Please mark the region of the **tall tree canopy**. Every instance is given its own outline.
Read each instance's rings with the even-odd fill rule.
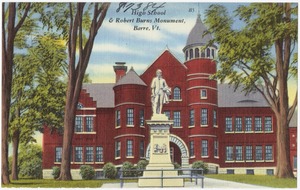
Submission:
[[[256,90],[262,94],[276,115],[277,123],[277,165],[276,176],[283,178],[294,177],[290,162],[289,147],[289,123],[297,105],[297,91],[293,103],[289,105],[288,80],[297,76],[297,52],[295,49],[297,45],[298,24],[298,18],[297,14],[298,10],[297,4],[283,3],[254,3],[247,6],[241,6],[235,11],[236,15],[243,23],[240,29],[233,29],[233,18],[230,17],[225,7],[218,5],[212,5],[206,12],[206,23],[209,27],[209,31],[214,35],[214,39],[211,43],[215,42],[219,44],[218,62],[220,63],[220,68],[215,76],[223,82],[226,80],[235,87],[242,86],[246,93],[251,91]]]

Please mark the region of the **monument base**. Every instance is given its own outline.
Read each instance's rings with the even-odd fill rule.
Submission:
[[[172,164],[166,163],[161,163],[159,164],[149,164],[143,174],[143,177],[140,177],[138,181],[138,186],[141,187],[183,187],[184,185],[184,179],[182,178],[168,179],[164,179],[164,177],[178,177],[178,172],[176,171],[163,171],[163,175],[161,171],[152,171],[151,170],[156,170],[165,169],[169,170],[170,169],[174,169],[174,167]],[[151,179],[152,177],[156,179]],[[147,171],[148,170],[150,170],[150,171]]]

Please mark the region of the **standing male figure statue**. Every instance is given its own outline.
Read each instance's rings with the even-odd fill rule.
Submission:
[[[167,97],[171,94],[171,90],[168,86],[165,80],[165,79],[162,78],[162,72],[159,68],[156,72],[156,77],[153,78],[151,85],[151,95],[152,107],[153,115],[156,114],[161,114],[162,110],[162,105],[165,104],[169,103],[169,97]]]

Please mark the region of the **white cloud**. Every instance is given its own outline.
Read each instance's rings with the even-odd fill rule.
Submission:
[[[125,46],[109,43],[102,43],[100,44],[94,44],[93,51],[94,52],[112,52],[123,53],[128,54],[143,55],[145,54],[141,51],[136,50],[132,48],[124,47]]]
[[[166,31],[173,34],[188,35],[191,30],[195,24],[196,20],[195,18],[187,18],[189,19],[185,19],[185,23],[168,23],[160,24],[161,30],[162,31]]]

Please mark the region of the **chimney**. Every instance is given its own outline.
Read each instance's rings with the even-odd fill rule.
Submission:
[[[118,82],[118,80],[119,80],[126,74],[127,70],[127,66],[125,66],[126,62],[116,62],[115,64],[117,65],[113,66],[116,76],[116,82]]]

